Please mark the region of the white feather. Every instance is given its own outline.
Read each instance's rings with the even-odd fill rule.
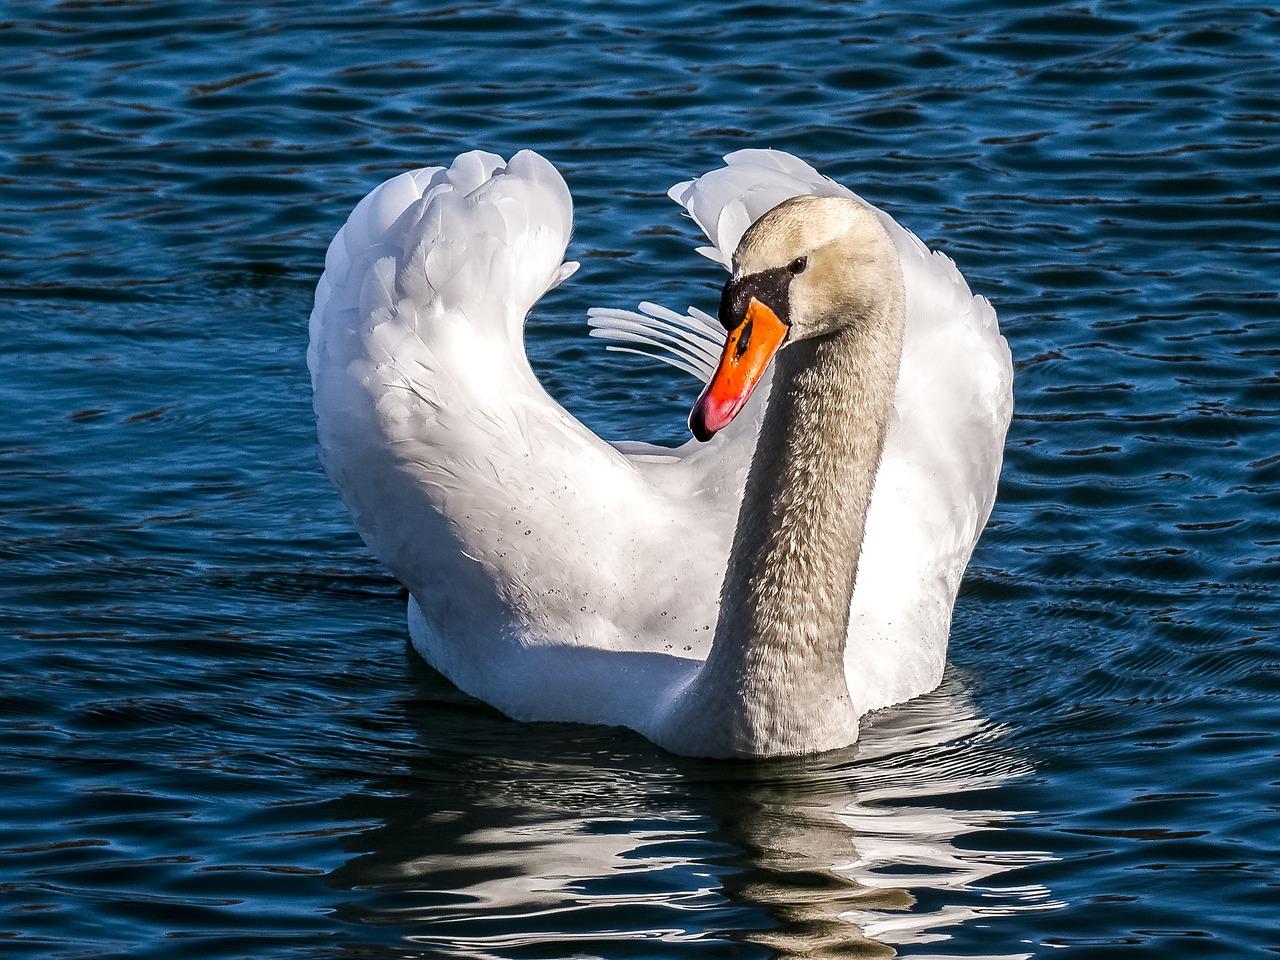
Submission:
[[[645,348],[609,346],[610,351],[635,353],[656,358],[688,373],[705,383],[711,378],[725,339],[724,329],[705,312],[691,308],[685,316],[653,303],[640,303],[639,312],[607,308],[594,308],[588,311],[590,335]]]
[[[418,651],[463,689],[517,718],[598,722],[650,730],[671,692],[692,675],[708,651],[741,494],[769,384],[763,383],[741,416],[711,442],[667,450],[642,444],[607,445],[558,405],[537,382],[524,353],[522,323],[536,300],[577,268],[562,261],[573,223],[570,196],[557,170],[536,154],[522,151],[509,161],[479,152],[461,156],[448,168],[427,168],[396,176],[360,202],[330,246],[316,296],[308,351],[322,459],[371,550],[410,589],[410,628]],[[900,253],[906,286],[908,318],[894,412],[872,501],[851,614],[846,670],[854,703],[863,712],[930,690],[940,680],[956,589],[992,505],[1011,408],[1012,361],[989,304],[973,296],[954,265],[881,213]],[[795,158],[777,151],[747,150],[728,156],[725,166],[670,190],[711,240],[710,255],[725,266],[749,224],[782,200],[800,194],[855,196]],[[695,309],[684,315],[647,303],[639,311],[595,310],[591,330],[622,349],[648,353],[705,381],[716,361],[724,334],[710,314]]]

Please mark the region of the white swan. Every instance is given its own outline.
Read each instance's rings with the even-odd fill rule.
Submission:
[[[751,150],[730,155],[724,167],[670,191],[712,240],[705,253],[734,270],[720,306],[730,337],[705,313],[593,311],[594,333],[655,353],[710,383],[690,418],[693,429],[712,441],[671,450],[642,444],[607,444],[567,413],[540,387],[524,355],[522,323],[536,300],[577,268],[562,260],[571,228],[571,199],[559,173],[539,155],[464,154],[449,167],[411,171],[382,184],[359,204],[331,244],[316,295],[308,356],[323,463],[371,550],[410,589],[409,625],[416,650],[462,689],[516,718],[626,725],[674,752],[707,756],[758,756],[812,752],[853,743],[861,714],[930,691],[941,679],[952,608],[961,576],[993,503],[1011,405],[1012,361],[989,304],[973,296],[952,263],[843,187],[782,152]]]

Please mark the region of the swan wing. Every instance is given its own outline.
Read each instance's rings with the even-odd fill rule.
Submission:
[[[892,704],[933,688],[941,680],[954,605],[961,579],[994,504],[1012,406],[1012,358],[989,302],[974,296],[951,260],[909,236],[898,243],[907,289],[907,329],[894,408],[866,526],[863,557],[852,601],[847,668],[853,698],[866,710]]]
[[[973,295],[952,260],[928,247],[884,212],[873,207],[893,240],[902,264],[907,305],[907,320],[895,403],[869,512],[855,591],[852,598],[846,668],[853,700],[861,712],[899,702],[935,687],[942,677],[952,611],[961,578],[993,506],[1012,406],[1012,359],[989,302]],[[741,236],[756,219],[785,199],[802,194],[863,199],[798,159],[780,151],[753,149],[727,155],[724,166],[670,190],[712,242],[700,252],[728,268]],[[738,442],[753,449],[763,409],[761,405]]]
[[[463,689],[518,717],[611,720],[583,697],[610,679],[602,660],[566,655],[573,650],[657,654],[689,664],[701,659],[709,643],[732,523],[704,538],[688,535],[701,527],[703,505],[667,494],[619,450],[602,441],[552,399],[534,377],[524,350],[523,323],[532,304],[576,266],[562,262],[573,220],[569,193],[559,173],[541,156],[523,151],[507,162],[489,153],[465,154],[447,168],[418,169],[388,181],[362,200],[330,246],[311,321],[310,365],[322,460],[370,549],[411,592],[414,642],[429,661]],[[638,658],[635,668],[653,683],[680,672],[664,659]]]

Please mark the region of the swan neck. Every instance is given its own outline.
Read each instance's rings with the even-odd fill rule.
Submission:
[[[701,713],[702,735],[713,741],[718,755],[796,754],[844,746],[856,740],[858,714],[850,699],[845,670],[845,651],[851,602],[871,496],[882,453],[899,367],[905,315],[900,280],[875,312],[857,317],[831,334],[790,345],[779,353],[770,399],[749,474],[722,593],[719,621],[709,658],[684,698]]]

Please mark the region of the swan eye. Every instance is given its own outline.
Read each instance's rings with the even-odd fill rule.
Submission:
[[[807,257],[801,256],[791,261],[787,268],[788,272],[793,276],[801,273],[807,268]]]

